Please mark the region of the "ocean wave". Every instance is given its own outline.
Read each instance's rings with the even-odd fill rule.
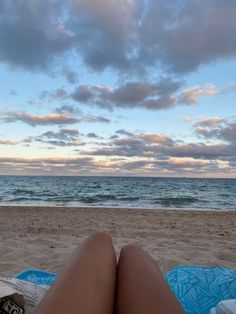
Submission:
[[[21,194],[32,195],[36,193],[32,190],[21,189],[17,189],[13,191],[12,194],[15,195],[23,195]]]
[[[96,195],[88,197],[88,196],[86,197],[78,198],[79,201],[86,203],[106,202],[109,201],[123,201],[121,202],[128,201],[135,201],[139,200],[139,197],[135,196],[131,197],[133,196],[124,195],[124,196],[115,195],[101,194],[96,194]]]
[[[97,194],[94,196],[98,201],[101,200],[116,200],[116,195],[106,194]]]
[[[87,203],[90,204],[98,202],[97,201],[97,199],[93,197],[83,197],[79,198],[79,201],[83,203]]]
[[[117,197],[116,199],[120,201],[136,201],[140,199],[140,198],[136,196],[130,197],[132,196],[125,196],[121,197]]]
[[[173,207],[180,206],[196,203],[194,202],[199,202],[199,199],[197,198],[192,197],[188,196],[189,197],[172,197],[156,198],[155,200],[155,204],[160,204],[164,206],[168,207],[175,206]]]
[[[10,199],[5,202],[9,203],[8,202],[10,203],[19,202],[29,202],[38,201],[42,201],[42,199],[38,197],[25,197],[21,196],[23,197],[17,197]]]

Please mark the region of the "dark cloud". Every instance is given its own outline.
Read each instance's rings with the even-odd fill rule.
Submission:
[[[40,142],[51,145],[56,146],[66,147],[67,146],[77,146],[84,145],[84,144],[79,138],[79,131],[76,129],[62,129],[56,132],[54,131],[48,131],[35,138],[35,141]]]
[[[48,131],[42,134],[41,133],[41,137],[43,137],[49,139],[54,138],[52,139],[57,139],[61,140],[70,141],[78,138],[79,135],[79,131],[76,129],[62,129],[57,132],[52,131]]]
[[[234,58],[236,54],[236,27],[235,23],[236,7],[235,1],[215,0],[198,1],[194,0],[137,0],[133,1],[123,0],[98,1],[90,0],[73,0],[69,1],[53,0],[23,1],[2,0],[0,14],[0,60],[9,64],[30,70],[45,70],[56,64],[63,69],[69,69],[61,72],[71,84],[76,82],[75,70],[61,65],[61,56],[72,54],[87,65],[97,71],[111,67],[127,73],[143,73],[149,69],[165,69],[178,73],[184,73],[196,70],[199,66],[220,60]]]
[[[170,77],[161,77],[157,83],[145,81],[126,82],[115,88],[108,86],[100,86],[82,85],[77,87],[68,97],[81,104],[92,105],[107,109],[113,109],[114,107],[129,108],[144,108],[150,110],[156,110],[167,109],[179,105],[185,105],[189,106],[197,104],[200,97],[209,97],[217,95],[224,94],[236,91],[236,85],[229,85],[222,89],[218,89],[212,84],[207,84],[200,86],[194,86],[190,88],[182,90],[183,82],[174,80]]]
[[[128,131],[123,129],[120,129],[115,132],[120,135],[132,136],[134,134]]]
[[[77,51],[82,55],[84,62],[94,69],[98,71],[110,66],[114,68],[126,70],[131,67],[132,62],[132,58],[131,54],[134,49],[134,38],[143,5],[142,1],[138,0],[134,2],[132,1],[112,0],[108,1],[104,0],[99,1],[87,0],[72,0],[72,10],[71,18],[69,22],[70,26],[75,30],[75,38],[78,43],[77,46]]]
[[[61,1],[56,1],[42,0],[36,1],[24,0],[20,1],[8,0],[1,0],[2,9],[0,15],[0,60],[14,66],[17,66],[31,70],[41,69],[45,69],[60,55],[70,49],[72,42],[72,37],[68,30],[65,29],[62,16],[63,12],[61,5]]]
[[[85,85],[81,85],[74,91],[72,95],[71,95],[73,99],[79,102],[87,103],[88,101],[94,97],[94,93],[97,90],[89,86]]]
[[[14,89],[11,89],[9,93],[11,96],[15,96],[19,95],[18,91]]]
[[[220,139],[233,144],[235,145],[235,154],[236,152],[236,121],[225,118],[213,118],[209,119],[206,119],[202,120],[195,124],[196,129],[195,130],[197,134],[202,136],[208,139]]]
[[[50,96],[55,99],[58,99],[67,98],[67,90],[66,92],[65,88],[60,88],[56,90],[50,95]]]
[[[96,133],[92,132],[88,133],[86,136],[89,138],[95,138],[93,139],[97,138],[100,138]]]
[[[64,76],[68,83],[73,84],[75,84],[77,81],[77,76],[78,78],[77,72],[67,67],[64,67],[62,70],[62,75]]]
[[[58,113],[76,114],[82,114],[82,111],[78,108],[76,106],[70,105],[63,105],[59,107],[57,107],[55,111]]]
[[[68,95],[66,89],[63,87],[57,89],[52,91],[46,90],[41,91],[38,97],[40,101],[44,101],[46,100],[50,101],[54,100],[58,101],[60,100],[64,100],[68,98]]]
[[[144,82],[128,82],[114,89],[107,86],[94,86],[86,85],[80,86],[71,94],[71,98],[76,101],[82,103],[89,105],[94,105],[103,108],[112,109],[113,107],[134,108],[144,108],[152,110],[165,109],[178,104],[178,99],[174,96],[169,96],[169,94],[174,93],[180,88],[182,82],[175,81],[170,78],[161,78],[158,83]]]
[[[139,59],[142,64],[147,64],[154,65],[159,61],[174,72],[183,73],[193,71],[201,65],[225,58],[231,58],[236,56],[236,27],[235,23],[236,3],[231,1],[215,0],[200,1],[194,0],[186,0],[182,1],[169,0],[165,1],[157,0],[151,0],[147,2],[146,12],[140,27],[140,52]]]

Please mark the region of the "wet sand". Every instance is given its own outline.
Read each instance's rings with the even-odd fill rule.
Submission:
[[[38,268],[61,273],[68,258],[76,247],[81,244],[84,238],[96,231],[106,231],[112,236],[117,254],[121,247],[129,243],[135,243],[139,245],[145,250],[150,253],[164,272],[178,265],[196,265],[236,267],[236,212],[210,211],[197,211],[129,209],[87,208],[26,207],[0,207],[0,276],[10,276],[27,268]]]

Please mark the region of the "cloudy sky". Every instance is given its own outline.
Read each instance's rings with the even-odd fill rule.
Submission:
[[[16,0],[0,0],[0,174],[33,175],[122,175],[217,177],[236,177],[236,23],[236,0]]]

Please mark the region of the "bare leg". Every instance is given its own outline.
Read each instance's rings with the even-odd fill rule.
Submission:
[[[133,245],[129,245],[122,249],[118,267],[116,306],[115,314],[184,314],[184,312],[165,280],[157,266],[150,256],[144,252],[141,248]]]
[[[34,312],[34,314],[63,314],[67,313],[82,314],[112,314],[114,301],[116,274],[116,259],[112,241],[109,236],[103,233],[99,233],[90,237],[85,241],[80,249],[76,251],[65,270],[64,275],[61,276],[49,290]]]

